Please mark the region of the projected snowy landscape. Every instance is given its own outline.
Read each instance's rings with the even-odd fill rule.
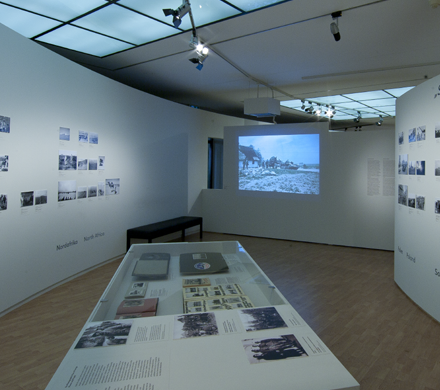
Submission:
[[[240,190],[306,194],[319,194],[319,134],[295,134],[289,135],[239,136],[239,156],[238,177]]]

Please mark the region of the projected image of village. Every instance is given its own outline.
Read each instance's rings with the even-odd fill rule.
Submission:
[[[319,194],[319,134],[295,134],[289,135],[239,136],[239,190],[258,191],[303,194]]]

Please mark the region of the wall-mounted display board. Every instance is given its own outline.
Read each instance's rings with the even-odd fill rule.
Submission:
[[[316,390],[360,389],[356,381],[287,301],[238,242],[208,242],[202,243],[142,244],[132,245],[97,305],[46,389],[79,388],[86,390],[110,390],[133,389],[175,390],[184,388],[199,389],[285,389],[292,388]],[[133,270],[161,268],[153,278]],[[193,274],[179,272],[190,264],[194,267]],[[208,273],[213,267],[221,263],[221,273]],[[139,266],[139,262],[152,262],[145,265]]]
[[[440,306],[437,298],[440,294],[440,243],[438,239],[440,231],[440,161],[440,75],[411,90],[399,98],[396,105],[396,139],[395,143],[397,196],[395,202],[395,281],[404,292],[418,305],[440,322]]]

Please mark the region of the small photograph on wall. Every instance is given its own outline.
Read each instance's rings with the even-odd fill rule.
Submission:
[[[399,155],[398,168],[398,174],[407,175],[408,173],[408,154],[401,154],[403,155]]]
[[[407,206],[408,202],[408,186],[406,185],[399,184],[398,187],[398,203],[403,205],[406,206]]]
[[[70,128],[60,127],[59,130],[59,140],[64,141],[70,141]]]
[[[7,210],[7,194],[0,194],[0,211]]]
[[[104,196],[105,194],[105,183],[103,182],[98,182],[98,196]]]
[[[77,152],[75,151],[63,150],[59,150],[59,170],[77,170]]]
[[[435,160],[435,176],[440,176],[440,160]]]
[[[25,192],[21,192],[20,199],[20,203],[21,207],[26,207],[35,205],[34,204],[34,191],[27,191]]]
[[[89,135],[89,143],[92,144],[98,144],[98,134],[96,133],[92,133],[92,131]]]
[[[289,335],[284,335],[261,338],[248,339],[242,340],[242,344],[249,362],[252,364],[269,362],[273,362],[275,360],[281,360],[297,358],[308,357],[308,355],[304,348],[293,334],[287,334]]]
[[[0,172],[7,172],[9,167],[9,156],[7,155],[0,155]]]
[[[98,160],[96,159],[89,159],[89,170],[97,170],[98,166]]]
[[[82,199],[87,198],[87,187],[85,186],[79,186],[77,190],[77,197],[78,199]]]
[[[408,137],[409,143],[417,142],[416,141],[416,128],[415,128],[408,130]]]
[[[88,143],[89,141],[88,132],[83,131],[79,131],[78,139],[80,143]]]
[[[411,175],[415,175],[416,173],[416,161],[409,161],[408,166],[408,174]]]
[[[435,138],[440,138],[440,122],[439,122],[435,124]]]
[[[76,180],[67,180],[65,181],[59,181],[58,184],[58,200],[59,202],[64,201],[75,200],[76,198]]]
[[[408,207],[413,208],[415,208],[416,199],[415,194],[410,193],[409,195],[408,193]]]
[[[398,137],[398,139],[399,145],[403,145],[404,143],[404,132],[402,131],[403,132],[399,132]]]
[[[88,159],[78,159],[78,165],[77,169],[80,170],[87,170],[88,168]]]
[[[10,118],[5,116],[0,116],[0,133],[10,133]]]
[[[419,176],[424,176],[425,174],[425,161],[416,161],[416,174]]]
[[[96,186],[93,185],[88,187],[88,195],[89,199],[91,197],[96,197],[97,195],[97,186]]]
[[[426,137],[426,126],[419,126],[421,127],[417,127],[417,134],[416,132],[417,141],[425,141]]]
[[[435,214],[440,214],[440,198],[436,198],[435,203]]]
[[[423,195],[416,195],[416,209],[420,210],[424,210],[425,208],[425,196]]]
[[[35,191],[35,205],[38,205],[47,204],[47,190],[39,190]]]
[[[105,168],[105,156],[98,156],[98,169],[100,170],[104,170]]]
[[[117,179],[106,179],[105,182],[105,195],[115,195],[120,193],[120,180],[119,178]]]

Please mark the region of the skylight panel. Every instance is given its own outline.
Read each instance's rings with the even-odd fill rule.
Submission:
[[[347,97],[353,100],[360,101],[389,98],[391,96],[385,92],[381,90],[377,90],[379,91],[373,91],[357,93],[347,94],[343,94],[343,96]]]
[[[123,42],[110,38],[79,28],[67,25],[39,37],[37,40],[43,42],[67,48],[73,50],[101,57],[112,53],[128,49],[134,46]]]
[[[368,106],[370,107],[374,107],[389,106],[395,104],[395,98],[389,98],[385,99],[381,99],[364,101],[363,103]]]
[[[341,95],[337,95],[333,96],[319,97],[311,99],[312,101],[317,102],[323,104],[341,104],[347,102],[351,102],[351,100]]]
[[[211,23],[240,14],[242,13],[233,7],[221,1],[205,0],[191,0],[191,8],[196,26],[199,26]],[[167,1],[166,4],[142,0],[121,0],[117,3],[125,6],[162,21],[172,26],[173,25],[171,17],[165,17],[162,9],[167,8],[176,9],[182,4],[182,0],[175,0]],[[191,29],[191,24],[189,18],[183,18],[182,23],[179,28],[184,30]]]
[[[253,0],[255,1],[247,0],[231,0],[228,2],[236,6],[245,11],[250,11],[254,10],[268,6],[283,2],[284,1],[276,0]]]
[[[2,0],[3,3],[14,5],[14,6],[63,21],[68,21],[93,9],[107,3],[105,0],[55,0],[57,1],[49,0],[5,0],[7,1]]]
[[[111,5],[84,17],[74,22],[73,24],[106,35],[128,42],[136,44],[141,44],[149,42],[178,33],[179,30],[124,8],[116,5]]]
[[[0,4],[0,23],[6,26],[20,34],[28,38],[33,37],[47,30],[55,27],[61,23],[26,11],[19,10],[15,8]]]
[[[401,88],[387,89],[386,92],[387,92],[396,97],[396,98],[401,96],[405,93],[414,88],[415,87],[405,87]]]

